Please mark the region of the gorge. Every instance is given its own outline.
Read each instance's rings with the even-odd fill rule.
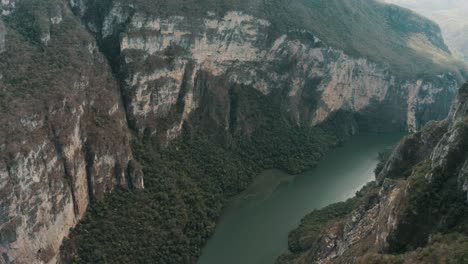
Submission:
[[[364,188],[357,196],[342,203],[334,204],[319,210],[315,210],[303,219],[299,227],[289,235],[289,252],[282,255],[276,263],[446,263],[465,263],[468,258],[468,234],[467,230],[468,202],[467,146],[467,116],[468,82],[460,89],[458,97],[448,117],[442,121],[429,123],[420,131],[403,139],[378,170],[376,184]]]
[[[263,170],[278,169],[295,175],[316,166],[326,153],[359,133],[417,131],[430,121],[446,118],[459,88],[467,75],[466,66],[453,58],[443,40],[438,25],[407,10],[372,0],[289,0],[228,0],[157,0],[1,0],[0,8],[0,263],[195,263],[229,201],[244,190]]]
[[[311,211],[325,206],[335,202],[340,202],[352,197],[364,185],[374,180],[374,170],[378,161],[378,153],[394,146],[403,135],[401,132],[394,134],[365,134],[354,137],[348,142],[327,154],[315,169],[306,172],[295,176],[276,171],[267,171],[262,173],[247,190],[240,195],[226,210],[213,236],[208,242],[198,263],[203,264],[213,264],[217,263],[234,264],[238,263],[251,264],[263,264],[274,263],[276,258],[287,250],[287,235],[299,223],[301,218]]]

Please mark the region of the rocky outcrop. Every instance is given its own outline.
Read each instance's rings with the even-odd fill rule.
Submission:
[[[25,32],[18,31],[16,17],[29,13],[12,14],[4,19],[6,35],[4,52],[0,54],[0,216],[0,263],[53,263],[63,239],[84,215],[91,201],[102,198],[105,193],[113,190],[116,186],[142,188],[143,184],[139,167],[133,160],[129,142],[130,136],[119,91],[104,57],[98,51],[94,40],[82,29],[66,6],[59,1],[50,1],[50,10],[61,10],[60,16],[53,12],[39,15],[46,22],[42,29],[50,38],[44,43],[42,34],[34,34],[24,28]],[[23,12],[30,11],[29,7],[17,3],[16,7]],[[36,36],[40,38],[37,43],[33,41]],[[30,1],[23,4],[30,5]]]
[[[385,257],[381,254],[410,252],[408,258],[414,258],[410,253],[417,248],[426,246],[436,233],[452,232],[465,223],[468,206],[467,187],[467,149],[468,130],[467,115],[468,83],[460,89],[458,98],[446,120],[429,124],[421,131],[405,138],[394,151],[378,176],[379,182],[378,195],[365,199],[345,218],[329,223],[311,247],[291,258],[290,263],[367,263],[371,257],[385,263],[396,256]],[[434,247],[426,257],[433,253]],[[417,262],[425,262],[420,258]]]
[[[201,16],[187,16],[183,14],[171,16],[160,16],[141,12],[135,7],[118,1],[106,7],[101,19],[93,18],[92,1],[89,5],[72,2],[76,13],[81,15],[90,29],[101,39],[102,48],[111,59],[119,62],[118,70],[128,107],[127,112],[132,127],[141,133],[156,134],[168,141],[178,136],[192,113],[199,108],[207,84],[200,83],[202,74],[217,80],[217,93],[225,105],[228,100],[218,90],[228,91],[232,86],[241,85],[255,89],[265,94],[283,93],[285,107],[297,124],[315,125],[327,119],[331,114],[342,109],[367,115],[381,116],[393,119],[383,121],[395,128],[415,130],[428,121],[443,118],[448,112],[458,84],[457,74],[448,71],[435,77],[415,78],[403,78],[385,66],[377,64],[367,59],[348,55],[329,46],[307,30],[293,30],[279,34],[272,34],[273,26],[271,21],[240,11],[227,11],[222,17],[210,11]],[[397,29],[407,32],[439,32],[431,36],[431,42],[443,52],[447,51],[437,27],[432,24],[426,25],[424,19],[416,20],[411,31],[409,27]],[[391,109],[391,116],[386,114]],[[230,119],[226,116],[221,119]]]
[[[2,20],[0,20],[0,53],[4,52],[5,50],[5,43],[6,33],[6,29],[4,25]]]
[[[15,6],[15,0],[2,0],[0,4],[1,15],[9,15],[14,10]]]
[[[297,125],[310,126],[319,124],[337,112],[344,111],[375,120],[393,129],[415,129],[429,120],[442,117],[448,110],[459,81],[457,73],[445,68],[435,77],[404,77],[386,64],[358,52],[352,54],[328,44],[332,40],[319,38],[308,28],[299,27],[277,30],[279,25],[275,18],[238,8],[222,11],[207,9],[199,15],[187,11],[160,13],[142,8],[143,1],[45,0],[1,0],[0,43],[0,260],[6,263],[53,263],[62,240],[83,216],[90,203],[100,198],[117,187],[144,188],[143,175],[139,164],[134,160],[130,145],[131,135],[156,139],[160,143],[166,144],[179,137],[185,126],[196,128],[213,126],[219,134],[232,132],[232,103],[229,92],[233,89],[254,89],[267,96],[280,98],[282,111]],[[254,122],[235,128],[245,131],[256,130]],[[435,43],[440,40],[436,34],[428,41],[443,53]],[[204,118],[211,120],[208,126],[198,120]]]

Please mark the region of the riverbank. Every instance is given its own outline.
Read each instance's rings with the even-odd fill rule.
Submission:
[[[332,203],[342,201],[353,196],[363,185],[374,179],[373,171],[378,162],[377,157],[379,152],[399,141],[403,133],[394,134],[373,134],[361,135],[354,137],[342,146],[330,151],[319,164],[316,168],[296,176],[292,176],[275,170],[265,171],[256,179],[252,185],[232,202],[223,215],[213,236],[208,242],[199,261],[200,264],[230,263],[257,264],[272,264],[281,253],[287,250],[287,238],[289,231],[299,224],[301,218],[314,209],[320,208]]]
[[[350,135],[356,131],[356,125],[350,113],[336,113],[333,118],[315,127],[300,127],[281,116],[274,104],[267,100],[257,105],[263,114],[253,115],[266,117],[256,121],[260,127],[247,137],[239,135],[235,138],[221,140],[219,132],[214,136],[207,131],[186,130],[182,138],[174,142],[166,148],[160,148],[149,139],[135,140],[133,145],[135,157],[142,166],[144,174],[145,190],[118,190],[106,196],[104,200],[92,205],[86,216],[62,245],[62,263],[99,263],[103,262],[124,263],[196,263],[204,246],[213,233],[223,211],[231,199],[249,187],[252,182],[262,171],[273,168],[281,169],[295,174],[315,166],[325,153],[348,139]]]

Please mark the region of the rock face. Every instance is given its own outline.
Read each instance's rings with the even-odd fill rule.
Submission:
[[[375,120],[397,129],[416,129],[431,119],[442,118],[448,111],[459,81],[458,74],[447,69],[434,77],[403,77],[385,65],[332,47],[309,31],[299,28],[278,33],[269,19],[234,9],[222,13],[206,10],[203,16],[192,16],[187,13],[162,15],[135,9],[136,1],[107,1],[101,5],[99,1],[73,0],[66,2],[59,0],[2,0],[1,4],[0,43],[0,263],[53,263],[62,240],[83,216],[90,202],[98,200],[117,186],[143,188],[143,176],[139,165],[133,158],[130,143],[133,131],[139,137],[153,137],[165,145],[180,135],[184,125],[197,125],[194,112],[213,120],[217,128],[224,132],[230,130],[230,109],[229,90],[233,87],[258,90],[266,95],[282,97],[284,109],[297,124],[311,126],[326,120],[332,113],[342,110],[353,112],[364,120]],[[428,42],[442,42],[437,35]]]
[[[4,22],[0,20],[0,53],[4,52],[5,50],[5,45],[6,31],[5,27],[3,23]]]
[[[424,259],[409,260],[413,257],[411,251],[427,245],[436,233],[452,232],[464,223],[468,206],[467,185],[467,153],[468,125],[467,121],[468,83],[460,89],[459,95],[447,119],[429,124],[421,131],[405,138],[394,151],[378,176],[379,183],[378,192],[359,205],[344,218],[329,223],[317,239],[309,248],[293,257],[288,263],[368,263],[372,258],[379,263],[392,263],[390,257],[396,258],[395,256],[375,258],[387,253],[407,253],[400,261],[407,263],[424,263]],[[428,255],[435,254],[434,246]],[[443,253],[445,257],[451,255]]]
[[[297,123],[311,125],[321,123],[334,112],[341,110],[369,114],[376,105],[385,106],[376,115],[386,115],[390,108],[392,114],[387,116],[392,126],[414,130],[430,120],[443,118],[448,111],[458,85],[456,73],[448,71],[437,76],[424,78],[402,78],[388,68],[363,58],[347,55],[344,51],[333,49],[307,30],[292,30],[276,36],[271,22],[240,11],[227,11],[222,17],[208,11],[204,16],[190,17],[181,15],[159,16],[134,11],[131,5],[116,2],[107,8],[107,12],[99,15],[105,19],[88,22],[88,28],[100,37],[104,49],[113,61],[118,61],[122,87],[128,106],[128,117],[133,128],[141,133],[145,131],[151,135],[158,134],[168,140],[176,138],[192,112],[198,108],[205,89],[211,85],[202,83],[206,78],[215,79],[219,90],[228,91],[230,87],[240,85],[256,89],[265,94],[279,92],[283,94],[286,107]],[[428,31],[437,33],[430,36],[432,42],[441,47],[441,52],[448,51],[440,37],[440,33],[430,25]],[[90,19],[93,9],[83,4],[75,4],[75,11],[86,19]],[[160,127],[161,120],[165,120],[165,127]],[[413,23],[425,25],[422,20]],[[221,98],[223,92],[216,91]]]
[[[6,29],[2,28],[1,38],[5,36],[3,30],[7,31],[4,53],[1,54],[0,73],[0,263],[46,263],[53,262],[63,239],[83,216],[90,202],[102,197],[117,186],[143,188],[142,177],[136,169],[127,170],[132,155],[129,143],[130,136],[119,92],[104,58],[97,49],[95,42],[79,25],[63,3],[50,1],[51,7],[61,10],[60,19],[56,16],[46,17],[46,31],[50,38],[42,48],[26,35],[16,29],[11,17],[6,17]],[[16,5],[23,12],[29,7]]]
[[[435,0],[384,0],[387,2],[396,4],[408,8],[425,16],[437,22],[441,27],[444,37],[454,56],[468,63],[468,42],[467,38],[468,26],[468,22],[465,18],[465,15],[468,10],[468,3],[463,0],[454,0],[447,2],[443,2]]]

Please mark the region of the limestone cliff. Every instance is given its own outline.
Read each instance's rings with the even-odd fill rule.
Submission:
[[[137,171],[128,171],[132,155],[129,144],[130,137],[120,96],[105,59],[99,52],[93,39],[83,30],[66,5],[59,1],[44,1],[34,7],[34,0],[16,3],[16,12],[2,18],[0,38],[5,41],[0,63],[0,263],[46,263],[53,262],[63,239],[84,215],[90,201],[102,198],[105,193],[114,189],[116,185],[143,188],[143,180]],[[27,21],[33,15],[42,22],[39,28],[31,28]],[[38,7],[49,11],[40,14]]]
[[[373,20],[380,21],[367,41],[356,41],[355,33],[370,26],[362,21],[345,23],[337,16],[328,24],[314,8],[299,0],[290,5],[279,1],[205,1],[206,7],[196,1],[181,1],[3,0],[1,4],[0,41],[0,263],[53,263],[62,240],[83,216],[90,203],[101,198],[117,186],[143,188],[142,174],[130,148],[131,138],[152,138],[165,145],[178,138],[184,127],[213,129],[218,134],[239,132],[247,135],[256,128],[256,122],[237,123],[234,130],[233,104],[230,95],[231,88],[254,89],[269,97],[280,98],[282,112],[286,113],[295,125],[308,127],[321,123],[338,111],[352,112],[364,128],[377,130],[400,129],[416,129],[429,120],[441,118],[447,113],[460,79],[460,72],[454,67],[441,67],[435,59],[418,55],[419,43],[436,51],[437,58],[450,59],[436,26],[419,18],[412,28],[398,28],[392,14],[385,6],[366,0],[359,0],[365,10],[345,10],[343,14],[356,11],[360,18],[370,10],[379,10]],[[437,74],[429,75],[424,71],[403,74],[396,66],[408,71],[417,63]],[[284,6],[303,20],[289,20],[291,13],[281,14]],[[350,9],[347,1],[330,1],[334,5]],[[323,27],[314,24],[310,17],[322,22]],[[380,29],[388,33],[388,39],[381,36]]]
[[[433,20],[439,24],[443,32],[444,38],[451,51],[453,52],[454,56],[468,63],[468,22],[465,18],[465,15],[468,11],[468,2],[461,0],[444,1],[430,0],[385,0],[386,2],[391,3],[408,8]]]
[[[342,110],[360,113],[367,119],[371,116],[392,126],[413,130],[430,120],[443,118],[448,111],[459,81],[458,72],[446,69],[431,77],[403,76],[384,64],[375,62],[365,56],[352,56],[343,51],[330,46],[305,27],[274,32],[278,26],[267,17],[253,15],[245,11],[227,11],[221,15],[209,10],[202,14],[190,15],[182,11],[173,15],[165,15],[149,10],[141,11],[137,5],[116,1],[112,2],[96,17],[96,7],[94,1],[72,2],[76,14],[81,15],[90,31],[94,32],[100,41],[103,50],[115,65],[128,106],[127,112],[131,126],[140,133],[157,134],[165,140],[177,137],[191,113],[200,108],[203,95],[209,91],[216,93],[221,105],[228,104],[227,92],[231,86],[241,85],[258,90],[267,95],[279,91],[282,95],[286,110],[298,124],[315,125],[325,120],[331,113]],[[418,39],[427,35],[426,44],[442,53],[448,52],[437,27],[424,20],[396,17],[393,9],[388,12],[389,19],[395,24],[395,31],[411,32],[408,42],[420,47]],[[407,20],[413,22],[404,26],[397,24]],[[228,110],[220,119],[229,120]],[[222,123],[222,127],[228,129],[228,123]]]
[[[426,263],[430,262],[441,263],[463,263],[468,249],[466,223],[468,208],[467,146],[468,132],[467,128],[468,83],[460,89],[459,95],[447,119],[429,124],[422,130],[405,138],[396,148],[378,175],[378,186],[357,204],[354,209],[341,218],[330,220],[318,234],[310,238],[306,231],[289,242],[301,245],[290,254],[282,257],[279,263]],[[309,225],[306,220],[302,225]],[[448,247],[450,252],[444,251]]]

